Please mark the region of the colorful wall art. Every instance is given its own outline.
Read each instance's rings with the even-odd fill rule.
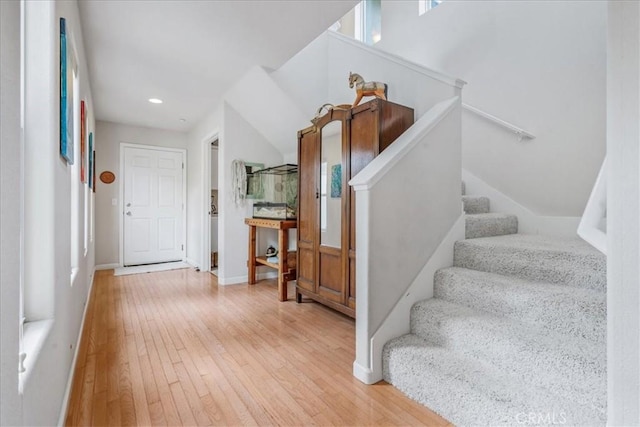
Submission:
[[[86,120],[87,114],[85,101],[81,100],[80,111],[81,116],[80,121],[80,161],[80,178],[82,183],[87,183],[87,166],[86,133]]]
[[[95,175],[94,164],[93,138],[93,134],[94,133],[90,132],[88,138],[88,182],[89,188],[93,188],[94,184],[93,180]]]
[[[341,197],[342,189],[342,183],[341,164],[338,164],[331,166],[331,198],[337,198]]]
[[[69,49],[69,41],[67,38],[66,18],[60,18],[60,154],[66,160],[68,164],[74,164],[73,120],[74,116],[73,109],[73,72],[72,49]]]

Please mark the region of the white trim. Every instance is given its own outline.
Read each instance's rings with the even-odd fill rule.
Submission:
[[[77,339],[74,353],[63,398],[57,426],[64,426],[66,417],[67,418],[70,395],[73,383],[74,374],[78,356],[81,340],[85,325],[86,314],[91,301],[92,289],[94,284],[96,268],[95,267],[93,273],[91,276],[91,281],[88,292],[86,301],[83,312],[80,328]]]
[[[407,68],[426,76],[458,88],[461,89],[466,83],[465,81],[445,74],[423,66],[414,62],[409,61],[399,56],[372,47],[364,43],[339,33],[327,30],[329,36],[341,41],[362,49],[374,55],[378,56],[391,62]]]
[[[237,276],[228,278],[224,278],[218,277],[218,284],[224,286],[228,285],[243,284],[248,284],[248,275],[244,275],[242,276]],[[278,277],[278,273],[274,271],[263,273],[256,273],[256,280],[271,279],[275,279]]]
[[[416,145],[422,141],[423,137],[439,124],[458,104],[460,99],[457,95],[435,105],[417,121],[384,151],[370,162],[362,171],[349,181],[349,185],[356,191],[368,190],[374,187],[376,183],[413,149]]]
[[[370,385],[380,381],[383,377],[378,378],[374,375],[372,370],[365,367],[356,361],[353,361],[353,376],[365,384]]]
[[[201,209],[201,225],[202,223],[201,235],[203,236],[201,246],[201,260],[200,267],[201,271],[211,271],[211,261],[210,257],[211,247],[211,216],[209,215],[211,199],[211,172],[212,168],[211,161],[211,143],[217,139],[220,143],[220,132],[218,128],[202,140],[202,157],[203,161],[202,174],[203,191]]]
[[[199,265],[195,260],[188,258],[187,258],[183,261],[186,263],[190,265],[195,268],[202,270]]]
[[[503,120],[497,117],[483,111],[478,108],[465,103],[462,104],[462,108],[477,115],[493,122],[509,130],[518,135],[520,142],[525,138],[532,139],[537,138],[533,134],[517,126]]]
[[[607,178],[606,157],[605,157],[585,209],[577,231],[579,236],[604,254],[607,254],[606,216],[607,200]],[[605,229],[600,228],[604,225]]]
[[[123,207],[124,189],[124,152],[123,148],[132,148],[171,152],[178,152],[182,154],[182,161],[184,165],[182,172],[183,189],[182,190],[182,221],[183,225],[182,238],[183,240],[182,261],[186,259],[187,247],[187,172],[188,167],[187,158],[187,150],[180,148],[174,148],[132,143],[124,142],[120,142],[119,148],[120,162],[120,167],[119,171],[120,175],[119,184],[118,220],[119,224],[119,266],[124,266],[124,211]]]
[[[410,333],[410,309],[416,302],[434,297],[433,296],[435,272],[442,268],[453,266],[454,243],[465,238],[465,215],[461,215],[438,246],[433,254],[408,288],[403,296],[392,309],[388,316],[373,334],[370,341],[371,351],[370,356],[371,360],[370,383],[374,383],[382,379],[382,354],[384,345],[392,339]]]
[[[23,328],[23,352],[26,356],[23,360],[24,371],[19,373],[19,392],[22,396],[26,385],[30,378],[45,342],[49,336],[54,323],[54,319],[47,319],[30,322],[25,322]]]
[[[96,271],[101,270],[116,269],[114,268],[122,267],[122,265],[117,263],[111,263],[109,264],[104,264],[96,265],[95,268]]]

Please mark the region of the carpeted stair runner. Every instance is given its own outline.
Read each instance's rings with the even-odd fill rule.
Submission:
[[[467,218],[467,240],[455,243],[454,266],[437,272],[434,279],[434,298],[416,303],[411,311],[411,333],[388,342],[383,351],[383,377],[412,398],[432,409],[456,425],[605,425],[606,418],[606,258],[582,240],[517,234],[517,219],[513,222],[510,215],[489,214],[488,198],[464,196],[463,201]]]

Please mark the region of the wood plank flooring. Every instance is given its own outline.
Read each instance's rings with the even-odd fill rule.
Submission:
[[[354,356],[354,320],[315,303],[295,304],[294,290],[290,289],[290,302],[278,302],[276,281],[262,281],[255,285],[218,286],[214,275],[189,269],[164,272],[114,277],[111,270],[97,272],[88,310],[77,362],[66,421],[68,426],[191,425],[267,426],[338,425],[419,425],[448,426],[448,422],[434,413],[412,401],[384,382],[371,386],[360,383],[351,373]]]

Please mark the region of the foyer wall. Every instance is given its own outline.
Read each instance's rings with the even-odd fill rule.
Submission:
[[[606,81],[606,2],[445,2],[419,17],[415,2],[382,1],[382,39],[376,47],[432,68],[438,69],[467,81],[463,101],[534,133],[538,138],[527,142],[519,142],[514,134],[468,112],[463,112],[463,167],[486,182],[539,215],[560,216],[581,216],[605,153]]]
[[[0,123],[0,191],[2,203],[0,205],[0,291],[0,376],[0,425],[19,425],[22,417],[22,401],[18,391],[18,338],[20,287],[20,251],[15,250],[20,246],[20,188],[21,162],[16,162],[20,157],[20,131],[20,5],[16,2],[0,2]]]
[[[20,2],[1,2],[2,40],[0,60],[2,65],[2,255],[2,320],[1,324],[2,348],[0,425],[57,425],[64,410],[65,396],[83,313],[93,279],[94,246],[91,240],[74,261],[75,272],[71,275],[71,227],[77,228],[78,248],[84,248],[84,236],[88,233],[82,212],[85,205],[84,184],[70,177],[72,168],[59,156],[59,17],[66,18],[77,59],[78,94],[88,107],[87,127],[90,132],[94,130],[93,107],[81,29],[76,2],[54,1],[50,2],[26,2],[24,9],[25,16],[24,123],[23,150],[20,154],[20,135],[9,133],[20,123],[21,101],[16,94],[20,88],[19,78],[13,82],[11,90],[7,90],[6,81],[20,75],[20,65],[14,61],[21,44],[19,33],[20,15]],[[21,303],[19,289],[20,262],[14,260],[22,257],[24,272],[25,313],[29,322],[43,320],[49,324],[49,330],[35,339],[40,345],[38,349],[27,345],[26,372],[17,375],[17,356],[20,350],[17,331],[18,311]],[[78,212],[72,216],[71,205],[72,185],[78,185]],[[20,232],[21,215],[24,227],[23,255],[14,240]],[[24,197],[24,213],[15,198],[22,193]],[[6,252],[6,244],[13,244],[10,257]],[[6,192],[5,184],[12,184],[11,191]],[[20,170],[21,161],[25,162],[22,177]],[[5,271],[6,261],[13,264]],[[9,230],[7,220],[13,221]]]
[[[112,266],[119,263],[119,243],[120,239],[119,220],[119,213],[123,211],[119,191],[119,181],[122,177],[120,169],[120,143],[127,143],[149,145],[161,147],[187,149],[187,133],[128,125],[102,121],[96,121],[96,171],[98,175],[102,172],[108,170],[114,172],[117,180],[111,184],[106,184],[96,179],[96,266]],[[112,206],[112,199],[116,199],[118,205]],[[187,171],[189,166],[187,158]]]

